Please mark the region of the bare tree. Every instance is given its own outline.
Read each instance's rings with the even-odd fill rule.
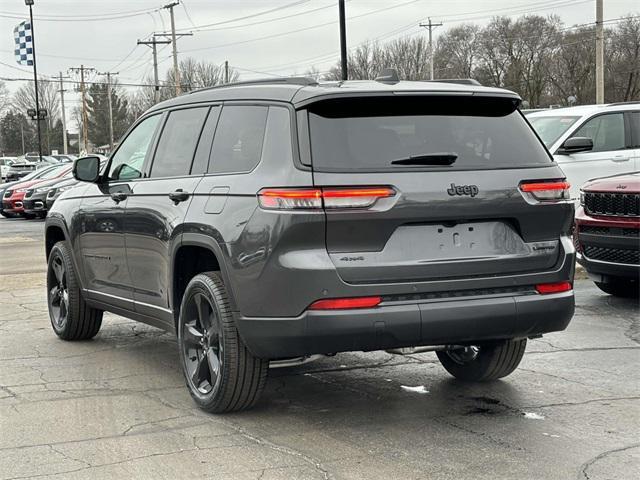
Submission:
[[[435,53],[435,68],[437,77],[444,78],[473,78],[478,64],[479,48],[478,42],[481,29],[479,26],[472,24],[464,24],[447,31],[438,38]]]
[[[640,99],[640,18],[629,17],[618,25],[616,29],[607,32],[605,71],[606,79],[605,93],[607,101],[628,101]]]

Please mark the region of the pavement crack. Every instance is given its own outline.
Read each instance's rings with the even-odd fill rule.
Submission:
[[[602,459],[612,454],[621,452],[635,448],[640,447],[640,443],[636,443],[630,445],[609,450],[601,453],[584,463],[580,468],[580,470],[577,476],[578,480],[590,480],[590,477],[588,473],[589,468],[597,462]]]
[[[535,405],[523,406],[522,409],[549,408],[553,407],[576,406],[583,405],[592,403],[607,402],[617,401],[636,400],[640,400],[640,396],[628,396],[624,397],[605,397],[593,399],[577,402],[563,402]]]

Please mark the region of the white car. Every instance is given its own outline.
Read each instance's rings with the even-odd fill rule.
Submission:
[[[0,157],[0,176],[3,180],[6,176],[10,166],[16,161],[16,157]]]
[[[526,117],[561,167],[571,185],[571,197],[577,200],[582,185],[590,179],[630,172],[640,171],[640,102],[630,102],[617,104],[589,105],[547,110],[530,113]]]

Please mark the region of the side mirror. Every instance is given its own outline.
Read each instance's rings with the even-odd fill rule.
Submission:
[[[80,181],[95,183],[99,180],[100,162],[100,158],[95,156],[89,156],[77,159],[74,161],[73,170],[73,174],[74,178]]]
[[[571,137],[564,142],[562,146],[558,149],[557,153],[562,154],[569,155],[569,154],[587,151],[591,151],[593,148],[593,139],[586,137]]]

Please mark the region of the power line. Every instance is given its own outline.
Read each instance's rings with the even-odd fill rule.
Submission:
[[[143,15],[149,13],[158,11],[160,8],[152,8],[154,9],[149,9],[125,12],[118,12],[110,14],[100,14],[88,16],[72,15],[40,15],[35,17],[35,20],[47,22],[83,22],[102,21],[115,20]],[[21,19],[25,16],[20,13],[10,12],[0,12],[0,18]]]

